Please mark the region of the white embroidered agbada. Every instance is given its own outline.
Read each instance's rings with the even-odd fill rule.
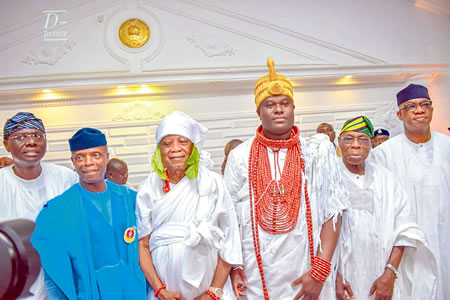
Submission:
[[[41,162],[42,172],[36,179],[28,180],[23,179],[15,175],[12,166],[0,169],[0,184],[2,191],[0,201],[0,221],[6,221],[21,218],[27,219],[34,222],[37,216],[47,201],[61,194],[79,180],[76,173],[66,167],[60,166],[54,164]],[[34,299],[41,300],[46,298],[42,270],[39,276],[33,285],[31,286],[30,291],[34,296],[20,298],[29,300]]]
[[[450,251],[450,148],[450,137],[436,132],[431,132],[431,140],[422,144],[415,144],[408,139],[404,133],[390,139],[372,151],[372,159],[387,167],[401,183],[405,189],[411,201],[411,211],[415,221],[423,230],[436,259],[438,268],[438,280],[437,299],[448,299],[450,295]]]
[[[350,283],[355,299],[375,299],[375,295],[369,297],[368,295],[373,283],[384,271],[392,250],[393,246],[405,246],[403,257],[399,266],[399,276],[395,284],[393,299],[433,299],[436,291],[436,260],[427,245],[423,231],[413,221],[410,215],[410,202],[405,190],[387,169],[372,162],[366,162],[365,175],[352,174],[341,160],[339,164],[344,174],[344,186],[349,192],[351,208],[350,213],[352,222],[350,232],[350,238],[343,244],[339,259],[339,270],[342,274],[344,279]]]
[[[311,206],[314,242],[314,252],[320,243],[320,233],[323,224],[331,218],[336,222],[338,217],[348,207],[347,194],[341,183],[341,172],[337,165],[338,161],[334,147],[325,134],[317,134],[308,141],[300,136],[302,154],[305,162],[306,176],[302,176],[303,180],[308,179],[307,187]],[[270,299],[292,299],[299,291],[301,286],[292,287],[291,283],[311,268],[306,218],[305,194],[303,188],[299,217],[295,228],[290,233],[272,235],[259,228],[259,239],[265,280]],[[263,299],[263,287],[255,255],[251,224],[249,196],[248,169],[249,155],[253,139],[246,141],[230,152],[225,171],[225,181],[236,207],[242,242],[242,251],[245,270],[248,280],[247,297],[240,297],[240,299]],[[333,286],[334,277],[332,273],[327,280],[321,293],[321,299],[331,299],[334,293]],[[279,149],[279,156],[280,173],[282,173],[287,149]],[[268,147],[268,154],[272,175],[274,179],[274,155],[272,150]],[[345,235],[347,221],[345,216],[340,233]],[[277,174],[279,179],[281,174]]]
[[[151,234],[149,244],[153,262],[158,275],[168,291],[178,292],[187,300],[191,300],[207,291],[211,284],[216,268],[219,256],[226,262],[232,265],[242,265],[241,245],[235,210],[228,191],[222,178],[219,174],[209,170],[205,165],[211,166],[207,154],[204,150],[201,154],[198,174],[196,178],[190,179],[186,176],[176,184],[170,184],[170,190],[167,194],[163,192],[164,181],[154,171],[139,187],[136,206],[136,210],[139,239]],[[181,135],[190,139],[200,151],[207,129],[181,112],[175,112],[163,119],[157,130],[156,139],[158,144],[164,136],[173,134]],[[220,299],[235,299],[229,280],[224,288],[224,296]],[[151,292],[147,299],[155,299]]]

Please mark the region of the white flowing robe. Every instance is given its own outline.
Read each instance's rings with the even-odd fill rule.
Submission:
[[[337,167],[338,161],[334,147],[325,134],[316,134],[308,142],[300,136],[302,154],[305,162],[307,185],[311,207],[315,252],[320,242],[320,233],[323,224],[332,217],[335,223],[338,217],[348,207],[347,194],[341,183],[341,170]],[[292,287],[291,283],[311,268],[306,216],[305,196],[303,189],[302,194],[299,218],[295,228],[290,233],[272,235],[259,228],[260,251],[262,259],[264,274],[269,297],[277,300],[292,299],[299,291],[301,286]],[[247,297],[240,297],[240,299],[263,299],[263,291],[261,279],[255,255],[251,225],[249,196],[248,167],[249,155],[253,138],[246,141],[230,152],[225,171],[225,180],[236,208],[242,241],[242,249],[245,270],[248,280]],[[330,275],[321,293],[321,299],[331,299],[334,292],[332,283],[335,277]],[[279,149],[279,164],[282,172],[287,149]],[[268,147],[269,161],[271,166],[272,178],[274,178],[274,154]],[[343,227],[340,233],[345,235],[347,220],[343,220]],[[276,177],[280,179],[280,174]],[[305,176],[301,176],[304,181]]]
[[[341,160],[340,165],[344,173],[344,184],[350,195],[351,237],[343,246],[339,259],[339,270],[342,274],[344,279],[349,282],[356,299],[375,299],[375,295],[369,297],[368,295],[373,283],[384,271],[392,250],[393,246],[406,246],[399,268],[400,275],[395,284],[393,299],[433,299],[436,291],[436,260],[427,245],[423,231],[412,220],[410,213],[410,202],[405,190],[387,169],[373,163],[366,163],[365,174],[359,175],[349,172]]]
[[[138,192],[136,210],[139,239],[151,234],[149,244],[154,266],[161,281],[167,286],[167,290],[181,293],[186,300],[192,299],[206,292],[210,286],[217,266],[218,254],[226,262],[233,265],[242,265],[241,246],[237,221],[233,204],[221,176],[199,165],[199,172],[197,178],[189,180],[186,176],[176,184],[171,184],[171,190],[166,194],[162,193],[163,182],[156,173],[151,173],[147,179],[140,187]],[[222,299],[234,299],[229,281]],[[153,294],[149,294],[147,299],[154,299]]]
[[[1,189],[0,208],[0,222],[5,221],[22,218],[34,221],[46,202],[59,195],[69,188],[78,181],[78,177],[76,173],[66,167],[60,166],[54,164],[41,162],[42,172],[36,179],[28,180],[23,179],[15,175],[12,166],[0,169],[0,185]],[[30,292],[36,296],[32,297],[26,297],[20,298],[29,300],[34,299],[41,300],[46,298],[42,271],[35,282],[30,288]]]
[[[390,170],[405,189],[411,201],[411,211],[415,221],[423,230],[436,259],[438,268],[438,290],[437,299],[450,299],[450,293],[450,239],[450,137],[433,131],[431,140],[423,144],[415,144],[408,139],[404,133],[390,139],[376,148],[372,152],[372,158]]]

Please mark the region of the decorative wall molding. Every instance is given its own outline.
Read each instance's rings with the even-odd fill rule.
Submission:
[[[12,24],[0,30],[0,37],[9,33],[17,32],[19,30],[26,27],[33,26],[33,27],[43,29],[43,26],[45,18],[44,13],[43,15],[41,11],[41,14],[29,16],[26,21],[20,23]],[[68,11],[76,8],[81,7],[92,2],[92,0],[76,0],[72,1],[68,1],[69,4],[56,7],[46,7],[46,9],[55,9]],[[37,26],[38,23],[43,25]]]
[[[118,61],[128,65],[129,71],[134,72],[141,72],[143,63],[150,61],[160,53],[165,43],[165,36],[162,24],[157,16],[146,8],[142,6],[137,5],[137,7],[131,5],[127,7],[122,7],[113,12],[106,20],[104,31],[104,45],[109,54]],[[137,48],[129,48],[122,43],[119,38],[118,31],[122,23],[129,19],[139,19],[146,23],[150,29],[150,37],[147,43],[141,47]]]
[[[155,85],[164,85],[165,89],[171,92],[194,84],[214,83],[229,84],[234,89],[241,87],[234,82],[239,81],[253,85],[260,76],[267,73],[267,68],[264,63],[258,66],[236,67],[228,67],[225,73],[222,67],[212,68],[171,69],[136,73],[131,73],[122,71],[118,72],[77,73],[0,78],[0,105],[5,91],[8,95],[13,91],[53,88],[51,89],[71,89],[76,93],[83,93],[84,88],[90,86],[94,89],[107,86],[140,84],[145,83]],[[406,81],[413,76],[425,79],[431,79],[446,71],[449,63],[441,64],[376,65],[342,66],[281,65],[277,65],[277,72],[281,73],[291,79],[296,86],[304,86],[333,85],[341,76],[353,75],[353,84],[377,84],[381,83]],[[24,95],[24,102],[30,95]]]
[[[236,50],[227,43],[221,39],[217,36],[213,37],[202,37],[198,38],[198,35],[194,35],[186,36],[186,39],[195,47],[201,50],[205,56],[209,57],[220,56],[234,56],[236,51]]]
[[[33,65],[46,64],[52,66],[56,64],[62,57],[66,55],[72,50],[76,43],[72,41],[65,41],[64,43],[60,42],[42,43],[38,48],[38,49],[32,52],[28,55],[26,57],[22,62],[26,64]]]
[[[109,151],[112,157],[119,157],[125,160],[129,166],[129,179],[132,186],[137,187],[148,175],[151,170],[151,156],[155,147],[154,133],[163,114],[144,103],[137,102],[131,104],[124,112],[124,116],[107,122],[80,119],[78,123],[62,125],[46,125],[48,144],[48,150],[43,160],[71,167],[70,156],[67,139],[77,130],[87,124],[91,127],[97,128],[104,132],[107,138]],[[190,116],[205,125],[209,130],[204,147],[205,150],[211,153],[211,157],[214,162],[214,170],[219,171],[223,158],[223,147],[230,139],[235,138],[246,140],[254,135],[256,127],[260,121],[254,111],[240,111],[231,113],[205,113],[194,114]],[[369,116],[376,127],[390,128],[388,124],[374,116],[378,111],[379,103],[370,103],[363,105],[334,105],[323,107],[297,108],[294,112],[295,116],[295,124],[299,126],[302,136],[306,137],[314,134],[317,125],[323,121],[330,122],[337,131],[347,119],[362,114]],[[140,108],[154,116],[149,120],[143,117],[134,118],[134,114]],[[0,144],[0,155],[5,151]]]
[[[258,35],[250,33],[250,31],[243,31],[239,29],[229,26],[234,22],[230,22],[224,25],[203,16],[208,15],[208,11],[204,13],[198,12],[194,15],[188,13],[184,10],[180,8],[176,9],[172,8],[175,2],[171,2],[171,5],[167,4],[169,2],[153,1],[151,2],[147,2],[146,5],[160,9],[170,13],[176,15],[202,23],[209,26],[213,29],[214,28],[229,32],[247,39],[255,41],[296,55],[306,59],[312,63],[321,64],[327,64],[330,62],[325,59],[312,54],[301,51],[297,48],[289,47],[285,46],[285,43],[281,43],[265,38],[265,35]],[[187,3],[191,6],[198,7],[195,3]],[[259,32],[265,32],[264,29],[259,28]],[[209,11],[211,13],[218,13],[213,11]],[[183,1],[178,1],[178,3],[183,3]]]
[[[346,55],[356,58],[367,63],[378,64],[385,64],[386,62],[381,60],[352,50],[341,46],[337,45],[303,34],[269,23],[241,14],[212,5],[210,2],[199,0],[179,0],[186,2],[194,3],[198,6],[205,7],[212,11],[216,11],[221,13],[221,14],[230,16],[237,19],[250,23],[252,23],[263,28],[268,28],[275,31],[288,36],[326,48],[333,51],[339,52]]]
[[[112,121],[120,121],[141,120],[161,120],[164,116],[160,113],[154,110],[154,108],[148,103],[140,101],[136,101],[136,102],[129,104],[125,110],[121,113],[113,117]]]
[[[292,39],[321,48],[326,49],[329,51],[353,58],[363,64],[383,64],[387,62],[367,55],[362,53],[303,34],[269,23],[229,10],[224,9],[213,5],[209,2],[196,0],[179,0],[172,2],[167,2],[155,1],[147,2],[147,4],[177,15],[235,34],[260,43],[292,53],[307,59],[314,63],[321,63],[325,64],[332,63],[330,60],[315,53],[308,53],[299,50],[299,47],[290,47],[286,46],[287,39]],[[173,9],[174,2],[185,4],[183,5],[194,7],[197,14],[189,14],[187,9]],[[210,17],[206,18],[202,16],[211,16],[213,13],[223,17],[231,18],[231,20],[227,20],[225,24],[218,23],[219,18]],[[275,41],[267,37],[270,33],[274,33],[278,37],[279,41]],[[255,26],[253,30],[247,29],[251,26]],[[261,35],[252,34],[260,31]],[[246,31],[242,31],[241,28],[246,28]],[[205,13],[200,11],[205,9]],[[234,28],[231,24],[235,24]]]
[[[385,124],[386,127],[383,127],[390,132],[391,136],[394,136],[398,134],[403,132],[403,127],[402,123],[398,118],[396,114],[398,110],[398,108],[395,102],[390,101],[388,102],[383,102],[377,105],[375,117],[378,124]]]
[[[3,45],[0,43],[0,52],[22,44],[31,40],[43,37],[44,31],[45,15],[39,16],[34,16],[28,21],[10,27],[3,30],[0,35],[1,39],[0,41],[5,40],[9,42]],[[122,3],[122,0],[81,0],[76,3],[72,3],[66,6],[58,7],[58,9],[67,10],[65,21],[68,23],[63,26],[57,26],[56,29],[68,26],[78,21],[98,13]],[[15,30],[23,30],[25,34],[20,34]],[[11,35],[11,38],[4,38],[8,35]]]
[[[169,71],[130,75],[124,73],[84,74],[64,79],[63,75],[57,78],[52,76],[39,77],[39,81],[34,82],[24,77],[11,79],[7,82],[0,80],[0,107],[12,107],[31,106],[36,107],[59,106],[102,103],[117,103],[122,102],[171,100],[226,96],[245,95],[252,94],[256,80],[262,75],[267,73],[267,68],[262,66],[255,68],[231,68],[225,72],[221,69],[214,69],[188,70],[185,74]],[[420,78],[421,82],[429,81],[438,76],[447,68],[448,64],[436,64],[432,65],[383,65],[336,67],[278,66],[277,71],[287,76],[293,82],[295,91],[314,91],[337,90],[357,88],[369,89],[385,85],[402,85]],[[129,94],[119,94],[116,85],[131,85]],[[148,84],[153,91],[143,94],[139,93],[139,86],[142,82]],[[41,89],[52,89],[55,96],[43,95]],[[352,79],[345,79],[345,75],[352,75]]]

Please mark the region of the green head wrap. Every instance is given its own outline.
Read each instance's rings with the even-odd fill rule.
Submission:
[[[198,173],[198,168],[199,164],[200,154],[194,143],[193,145],[192,152],[186,163],[187,168],[184,174],[190,179],[196,178]],[[168,178],[165,172],[165,167],[163,163],[160,147],[158,144],[152,157],[152,166],[155,171],[162,180],[167,180]]]

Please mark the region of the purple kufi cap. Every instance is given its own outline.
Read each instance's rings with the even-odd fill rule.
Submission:
[[[406,101],[413,99],[420,98],[425,98],[430,99],[429,95],[428,90],[427,88],[421,85],[413,84],[411,84],[397,93],[397,102],[398,106],[399,106]]]

